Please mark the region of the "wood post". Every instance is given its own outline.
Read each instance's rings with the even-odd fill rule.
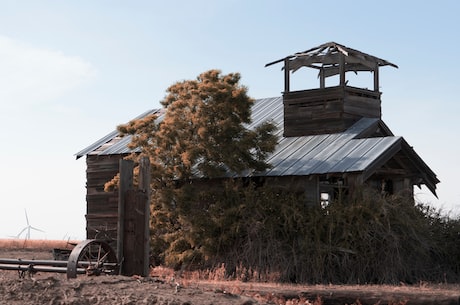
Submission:
[[[148,157],[143,157],[145,158],[141,158],[139,166],[140,166],[139,175],[139,189],[147,195],[147,199],[144,205],[144,231],[143,235],[144,239],[144,246],[143,244],[144,252],[143,254],[144,258],[144,274],[147,275],[149,274],[150,245],[150,202],[151,196],[150,185],[151,181],[150,166],[150,161]]]
[[[285,80],[284,93],[288,93],[290,90],[290,71],[289,62],[289,58],[285,58],[284,63],[284,72]]]
[[[320,69],[320,88],[323,89],[325,88],[325,80],[324,69],[322,66]]]
[[[345,86],[346,81],[345,74],[346,70],[345,69],[345,55],[341,53],[339,53],[339,68],[340,82],[340,86]]]
[[[117,239],[117,256],[119,261],[122,267],[124,256],[124,250],[123,245],[124,235],[124,231],[125,223],[124,225],[125,215],[125,193],[133,187],[133,171],[134,165],[133,161],[125,160],[120,158],[119,169],[119,173],[120,177],[119,184],[118,209],[118,216]]]
[[[120,175],[118,217],[117,254],[120,265],[120,274],[125,275],[135,275],[148,276],[149,272],[149,268],[150,232],[149,227],[150,223],[150,164],[148,158],[142,158],[139,164],[139,185],[138,189],[134,189],[133,184],[133,176],[134,162],[126,160],[120,160]]]
[[[373,72],[374,72],[374,90],[375,92],[379,92],[379,67],[377,63],[376,66]]]

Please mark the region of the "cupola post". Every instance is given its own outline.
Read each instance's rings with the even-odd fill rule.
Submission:
[[[334,42],[330,42],[303,52],[299,52],[268,64],[266,67],[280,62],[284,62],[284,90],[283,94],[284,112],[284,136],[301,136],[317,134],[342,132],[362,117],[381,118],[381,94],[379,90],[379,67],[388,65],[397,68],[395,64],[368,54],[349,48]],[[314,89],[291,91],[290,78],[292,73],[303,67],[311,68],[318,70],[319,88]],[[373,72],[373,90],[349,86],[346,77],[347,72],[353,72],[357,74],[361,72]],[[326,78],[338,75],[339,85],[326,87]]]

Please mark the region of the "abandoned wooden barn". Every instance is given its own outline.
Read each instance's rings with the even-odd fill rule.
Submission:
[[[401,194],[414,198],[413,187],[424,185],[435,195],[438,180],[435,174],[406,141],[401,136],[395,136],[381,119],[381,93],[379,89],[379,68],[383,66],[398,67],[386,60],[331,42],[309,50],[291,55],[266,65],[284,63],[285,85],[283,95],[279,97],[259,99],[253,104],[251,128],[267,120],[272,120],[278,127],[279,142],[276,149],[267,159],[273,167],[263,172],[247,172],[246,178],[256,177],[279,187],[285,186],[296,192],[302,192],[309,203],[327,203],[341,194],[351,195],[359,186],[366,185],[386,194]],[[77,159],[86,155],[87,169],[87,238],[94,238],[100,231],[116,238],[118,193],[104,193],[104,184],[117,174],[120,160],[131,152],[127,147],[131,137],[120,138],[115,131],[76,154]],[[319,71],[319,88],[290,91],[291,74],[303,66]],[[371,72],[373,76],[373,90],[349,86],[346,76],[348,72]],[[338,78],[338,85],[325,86],[329,77]],[[161,118],[162,110],[149,110],[140,117],[156,112]]]

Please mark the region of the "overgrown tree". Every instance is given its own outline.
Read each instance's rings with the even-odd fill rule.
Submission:
[[[245,125],[251,123],[251,107],[254,101],[247,94],[247,88],[239,84],[240,78],[240,73],[231,73],[223,76],[219,70],[210,70],[199,75],[196,80],[189,80],[178,82],[168,88],[166,97],[161,103],[164,107],[166,112],[162,121],[158,123],[156,115],[151,115],[139,120],[134,120],[125,125],[117,126],[122,136],[129,134],[133,136],[130,148],[140,148],[143,155],[149,156],[153,165],[156,178],[166,182],[188,179],[199,176],[212,177],[220,176],[229,171],[237,173],[247,170],[263,170],[270,166],[264,161],[268,153],[272,152],[277,142],[276,137],[272,134],[276,127],[270,122],[265,122],[251,131]]]
[[[261,171],[269,167],[265,160],[268,154],[273,151],[277,143],[277,139],[274,135],[275,127],[271,122],[265,122],[253,129],[246,128],[251,122],[251,108],[254,101],[247,95],[247,88],[240,84],[240,73],[232,73],[225,75],[218,70],[211,70],[201,74],[194,80],[188,80],[175,83],[167,89],[167,95],[161,103],[166,111],[161,120],[154,114],[117,127],[121,135],[132,135],[132,140],[128,147],[135,149],[140,149],[141,153],[132,154],[131,159],[136,159],[143,156],[149,156],[152,167],[152,226],[154,255],[164,261],[166,252],[174,248],[187,248],[194,242],[190,240],[183,242],[184,235],[192,228],[183,226],[190,223],[185,221],[186,215],[181,215],[177,206],[185,204],[177,201],[185,197],[181,194],[183,184],[198,178],[209,178],[224,177],[227,173],[238,174],[248,170]],[[115,179],[105,187],[113,186],[117,180]]]

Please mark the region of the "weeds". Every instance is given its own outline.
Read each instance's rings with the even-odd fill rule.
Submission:
[[[200,277],[231,279],[243,281],[276,281],[300,283],[371,284],[393,284],[402,282],[412,284],[422,281],[435,282],[455,282],[460,280],[460,220],[442,216],[440,212],[428,206],[420,204],[415,205],[411,198],[400,196],[383,196],[369,191],[363,191],[360,197],[352,201],[333,202],[324,208],[308,205],[292,192],[282,192],[264,187],[250,187],[240,188],[232,184],[227,184],[223,193],[221,188],[209,188],[201,192],[183,187],[177,195],[176,207],[168,213],[167,224],[172,230],[162,235],[156,235],[153,245],[160,256],[156,259],[177,270],[198,271]],[[152,228],[162,228],[161,224],[155,227],[155,218]]]

